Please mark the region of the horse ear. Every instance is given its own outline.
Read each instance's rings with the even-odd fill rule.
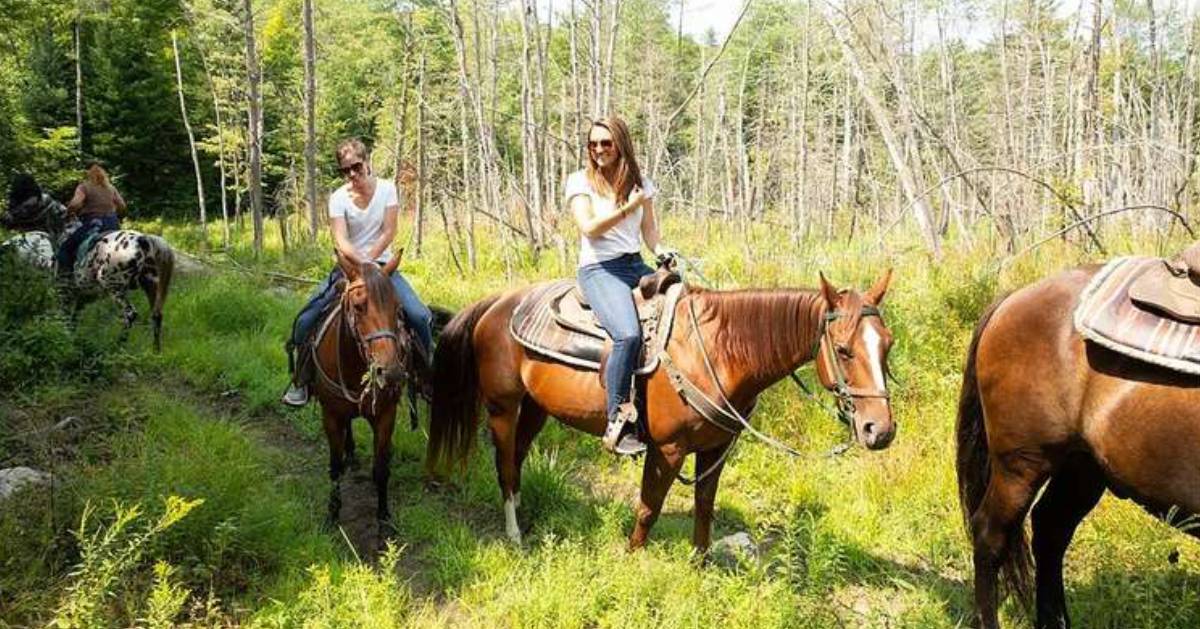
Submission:
[[[880,305],[889,287],[893,274],[893,269],[889,267],[868,291],[864,299],[869,303],[876,306]]]
[[[403,249],[396,253],[385,265],[382,270],[383,276],[390,276],[398,267],[403,255]]]
[[[831,284],[825,277],[823,272],[819,272],[821,292],[825,299],[828,306],[831,310],[836,308],[838,300],[838,289]]]
[[[342,270],[344,276],[351,281],[357,279],[360,272],[360,269],[347,258],[342,255],[340,251],[335,250],[338,265]]]

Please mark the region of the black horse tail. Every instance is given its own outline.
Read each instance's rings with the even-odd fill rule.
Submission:
[[[154,286],[153,297],[151,305],[151,313],[154,336],[155,352],[161,352],[161,331],[163,307],[168,295],[174,268],[174,254],[169,244],[160,237],[152,235],[143,235],[140,237],[147,241],[157,260],[157,281]]]
[[[990,305],[984,312],[974,331],[966,358],[956,424],[956,465],[960,504],[968,536],[974,541],[972,517],[982,504],[990,479],[990,459],[982,404],[977,381],[977,353],[980,340],[988,324],[1006,296],[1002,296]],[[1008,588],[1027,608],[1031,597],[1031,573],[1032,563],[1030,549],[1023,522],[1012,533],[999,558],[1001,574]]]
[[[473,449],[479,421],[480,400],[478,368],[473,339],[475,329],[480,319],[499,299],[501,295],[493,295],[472,305],[453,317],[442,330],[434,355],[434,387],[426,462],[426,472],[434,476],[454,462],[464,469],[468,455]]]

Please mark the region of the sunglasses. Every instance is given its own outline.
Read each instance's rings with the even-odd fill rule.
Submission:
[[[350,166],[340,166],[339,170],[343,176],[348,176],[352,173],[361,174],[363,171],[365,166],[364,162],[360,161],[349,165]]]
[[[603,139],[605,140],[593,141],[588,141],[587,145],[591,150],[602,149],[611,149],[613,146],[613,141],[610,139]]]

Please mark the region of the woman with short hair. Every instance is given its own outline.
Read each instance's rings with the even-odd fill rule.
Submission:
[[[359,139],[352,138],[340,142],[335,151],[335,158],[346,183],[332,193],[328,203],[330,225],[337,252],[355,266],[372,260],[382,266],[392,258],[391,247],[396,233],[399,209],[398,193],[393,182],[375,177],[370,166],[368,149]],[[397,270],[390,278],[407,323],[415,333],[419,346],[417,352],[427,365],[432,355],[432,313]],[[336,263],[328,276],[316,289],[296,319],[287,347],[289,352],[307,344],[321,314],[338,296],[335,284],[344,276]],[[302,406],[308,402],[308,374],[302,369],[295,369],[293,360],[291,385],[284,395],[283,403],[294,406]]]

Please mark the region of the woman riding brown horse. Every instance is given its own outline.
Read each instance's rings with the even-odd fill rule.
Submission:
[[[1002,570],[1010,587],[1025,603],[1029,597],[1030,547],[1024,536],[1024,519],[1040,489],[1045,488],[1032,510],[1032,555],[1035,565],[1037,627],[1069,627],[1063,583],[1063,558],[1076,528],[1108,487],[1120,496],[1132,498],[1152,513],[1163,517],[1175,506],[1181,517],[1200,512],[1200,380],[1137,361],[1086,341],[1074,330],[1072,314],[1097,266],[1071,270],[1037,282],[997,301],[986,311],[976,329],[968,353],[957,419],[957,465],[961,504],[974,545],[975,597],[981,627],[998,628],[998,579]]]
[[[696,485],[693,545],[702,550],[709,546],[714,501],[725,454],[741,426],[724,427],[704,418],[713,408],[684,401],[668,373],[672,371],[730,416],[748,416],[761,392],[821,352],[817,370],[824,386],[837,389],[849,406],[856,438],[871,450],[888,446],[895,432],[884,379],[891,336],[877,310],[892,276],[889,271],[868,292],[838,291],[822,279],[822,290],[778,290],[710,291],[693,289],[678,301],[674,328],[663,359],[645,383],[647,432],[650,442],[644,466],[636,525],[629,540],[630,548],[641,548],[688,453],[698,453],[696,467],[703,472]],[[473,447],[481,402],[488,412],[504,506],[506,533],[517,544],[522,536],[517,521],[521,466],[548,414],[591,435],[603,435],[607,423],[605,393],[595,372],[583,371],[528,351],[509,334],[509,322],[516,305],[537,286],[513,290],[484,299],[459,313],[444,330],[435,353],[435,387],[427,464],[432,471],[447,463],[463,463]]]
[[[393,256],[381,270],[375,262],[368,261],[357,265],[338,255],[338,263],[345,277],[338,306],[321,324],[312,348],[317,375],[314,390],[322,409],[323,425],[330,448],[329,473],[333,484],[329,500],[329,519],[331,524],[337,524],[340,507],[340,480],[348,458],[352,456],[351,420],[358,415],[367,419],[373,430],[373,477],[377,494],[377,517],[382,524],[390,520],[387,489],[390,472],[391,445],[398,395],[404,381],[403,367],[411,347],[406,327],[397,325],[398,300],[389,278],[399,263],[401,255]]]

